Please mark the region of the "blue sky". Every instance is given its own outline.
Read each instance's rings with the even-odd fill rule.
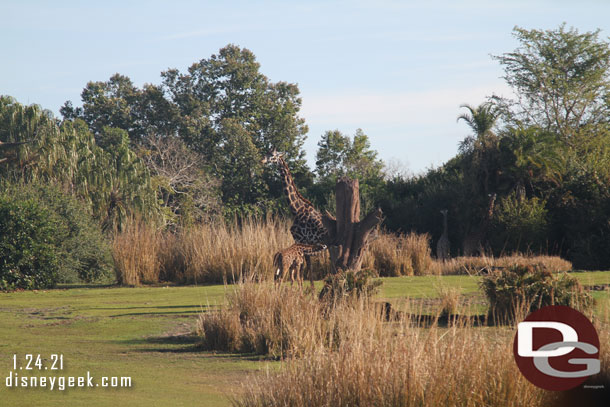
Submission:
[[[210,56],[230,42],[252,50],[261,64],[261,71],[272,80],[298,83],[303,101],[301,113],[310,128],[305,146],[310,164],[315,160],[316,145],[324,131],[338,129],[349,135],[362,128],[384,161],[399,163],[413,174],[441,164],[456,154],[458,142],[470,132],[465,123],[456,121],[462,103],[477,105],[492,93],[509,95],[510,91],[504,84],[501,67],[490,56],[512,51],[517,45],[511,33],[514,26],[542,29],[556,29],[563,21],[583,32],[601,28],[601,37],[607,39],[610,34],[610,2],[601,1],[372,1],[368,2],[296,1],[130,1],[0,1],[0,94],[12,95],[21,103],[37,103],[57,114],[66,99],[80,105],[80,93],[88,81],[104,81],[117,72],[130,77],[136,85],[160,82],[160,72],[169,68],[184,70],[194,62]]]

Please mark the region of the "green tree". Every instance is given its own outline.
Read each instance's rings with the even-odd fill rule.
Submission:
[[[497,188],[499,171],[498,165],[499,153],[498,147],[499,139],[494,130],[495,125],[501,113],[495,104],[488,102],[475,107],[465,104],[460,107],[468,109],[469,113],[464,113],[458,116],[457,120],[463,120],[472,130],[474,134],[465,138],[460,144],[459,149],[462,156],[461,161],[466,181],[469,185],[471,194],[486,196]]]
[[[377,158],[378,153],[371,148],[369,137],[359,128],[352,138],[337,130],[325,132],[318,144],[318,150],[316,154],[316,173],[318,178],[314,192],[318,201],[323,205],[333,204],[332,192],[338,178],[344,176],[359,179],[362,202],[362,206],[365,211],[374,205],[378,198],[384,183],[383,162]]]
[[[476,107],[466,104],[464,104],[459,107],[468,109],[469,113],[460,114],[457,119],[465,121],[468,126],[472,129],[474,136],[467,136],[460,145],[460,151],[465,152],[470,151],[484,144],[495,135],[493,131],[494,127],[500,116],[500,111],[492,102],[483,103]]]
[[[258,165],[263,159],[253,141],[251,136],[238,120],[227,118],[222,121],[219,133],[223,140],[222,148],[216,162],[218,174],[222,180],[221,188],[223,200],[226,206],[225,211],[228,216],[243,214],[256,214],[263,205],[261,193],[266,188],[261,177],[262,168]]]
[[[339,177],[346,176],[363,180],[374,178],[379,179],[383,177],[383,162],[377,158],[378,153],[371,148],[369,137],[360,129],[357,130],[353,137],[353,139],[337,130],[326,132],[318,143],[318,150],[316,154],[316,172],[318,177],[322,179],[327,178],[331,178],[335,180]]]
[[[509,182],[511,187],[515,185],[527,187],[531,194],[546,194],[554,187],[560,185],[565,169],[565,160],[566,150],[557,139],[556,134],[534,127],[526,128],[506,128],[500,143],[500,148],[502,156],[503,178]]]
[[[71,101],[67,101],[59,110],[65,120],[81,119],[86,122],[97,138],[105,127],[121,128],[127,132],[132,142],[140,142],[145,135],[152,133],[159,135],[174,135],[177,131],[177,109],[166,99],[162,87],[147,84],[141,89],[137,88],[132,82],[130,78],[116,73],[106,82],[97,81],[88,83],[81,93],[82,107],[74,107]]]
[[[540,128],[556,132],[565,140],[569,139],[580,126],[607,120],[610,110],[610,80],[609,76],[610,60],[610,48],[608,43],[599,39],[599,31],[580,33],[574,28],[567,29],[564,23],[556,30],[531,30],[515,27],[514,35],[521,45],[515,51],[494,57],[504,68],[505,74],[504,78],[517,94],[517,100],[502,100],[503,104],[517,122],[536,125]]]
[[[129,146],[129,140],[125,131],[119,129],[103,128],[98,136],[98,143],[86,124],[82,120],[64,121],[59,127],[50,112],[43,111],[38,105],[23,106],[11,98],[0,97],[0,140],[16,142],[30,140],[18,148],[16,159],[4,162],[0,166],[0,174],[4,178],[55,184],[61,186],[84,201],[91,212],[109,228],[120,227],[128,217],[135,215],[150,219],[164,220],[151,183],[149,171]]]
[[[216,54],[192,64],[185,73],[173,68],[161,73],[162,85],[145,85],[143,89],[136,88],[128,77],[116,74],[106,82],[90,82],[82,92],[83,108],[75,108],[67,101],[61,111],[65,119],[81,118],[86,121],[98,139],[105,127],[116,127],[127,131],[132,143],[146,143],[146,136],[167,137],[178,135],[189,148],[201,156],[208,174],[213,178],[222,179],[222,203],[230,205],[232,214],[242,205],[249,212],[257,207],[259,211],[281,201],[282,193],[277,174],[269,170],[263,170],[260,162],[253,159],[264,155],[273,149],[284,152],[296,182],[303,189],[312,185],[313,177],[306,165],[303,147],[307,126],[299,114],[301,102],[297,85],[284,82],[273,83],[260,72],[260,65],[251,51],[229,44]],[[262,175],[264,182],[253,181],[253,174]],[[237,147],[236,137],[240,138],[246,145]],[[234,155],[242,153],[243,157],[238,158]]]
[[[247,208],[264,207],[260,204],[270,198],[281,199],[281,188],[276,174],[268,171],[264,173],[264,183],[255,182],[251,176],[262,172],[259,158],[273,149],[284,152],[296,182],[301,186],[307,181],[309,171],[306,166],[302,147],[307,129],[303,119],[298,116],[301,104],[298,86],[283,82],[273,83],[260,72],[260,65],[251,51],[232,45],[228,45],[215,54],[192,65],[185,74],[173,69],[162,73],[164,90],[180,112],[179,133],[188,145],[207,159],[212,175],[222,179],[223,202],[235,209],[237,204]],[[236,143],[237,138],[241,138],[240,148]],[[267,191],[267,185],[271,185],[271,191]],[[245,154],[238,158],[235,154]]]

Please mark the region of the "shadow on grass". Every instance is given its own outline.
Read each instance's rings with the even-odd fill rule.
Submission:
[[[56,289],[66,290],[73,289],[93,289],[114,288],[118,288],[123,287],[115,283],[109,284],[99,284],[91,283],[89,284],[59,284],[53,288]]]
[[[486,326],[490,326],[490,322],[486,315],[462,315],[456,314],[436,316],[435,315],[415,314],[407,314],[403,316],[409,319],[412,324],[418,327],[424,328],[428,328],[432,326],[436,326],[444,328],[451,326],[471,326],[475,327]]]
[[[174,354],[197,353],[204,353],[207,358],[217,359],[231,361],[270,361],[264,355],[260,355],[253,353],[232,353],[221,351],[216,351],[204,348],[201,343],[201,338],[194,332],[181,334],[147,337],[146,338],[118,341],[120,344],[138,347],[133,351],[143,353],[161,353]]]
[[[203,350],[200,344],[200,339],[195,333],[186,333],[188,334],[169,335],[119,341],[122,344],[132,346],[143,346],[134,350],[137,352],[152,353],[184,353],[201,352]],[[159,345],[157,346],[145,346],[147,345]]]
[[[160,316],[164,315],[171,316],[178,316],[182,315],[189,316],[208,311],[216,307],[207,304],[203,305],[181,305],[159,306],[135,306],[113,307],[93,307],[89,309],[94,310],[114,311],[131,310],[145,310],[140,312],[127,312],[110,315],[108,317],[137,316],[142,316],[149,315]],[[146,311],[148,310],[156,310],[154,311]],[[176,311],[170,311],[172,310],[178,310]]]
[[[257,361],[266,360],[263,356],[252,353],[229,353],[214,351],[204,348],[201,343],[201,339],[196,333],[188,333],[186,334],[170,335],[120,341],[121,344],[136,346],[142,346],[134,351],[136,352],[147,353],[172,353],[176,354],[193,353],[206,353],[206,357],[215,359],[228,360]]]

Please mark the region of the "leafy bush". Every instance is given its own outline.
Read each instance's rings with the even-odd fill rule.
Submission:
[[[56,224],[51,218],[49,212],[33,200],[20,200],[4,196],[0,196],[0,257],[0,289],[4,290],[21,289],[36,289],[52,287],[58,280],[59,265],[56,248]]]
[[[98,224],[94,221],[84,205],[74,197],[63,192],[55,187],[36,184],[14,184],[4,183],[2,196],[14,202],[35,202],[45,213],[53,227],[53,234],[52,244],[55,256],[58,260],[57,269],[57,282],[73,283],[78,282],[92,282],[108,278],[112,273],[112,257],[109,243],[102,233]]]
[[[528,198],[513,191],[507,196],[501,199],[495,214],[494,225],[496,230],[494,242],[496,247],[501,247],[510,252],[517,251],[538,250],[543,248],[547,231],[547,211],[545,207],[546,202],[536,197]]]
[[[489,302],[489,317],[496,321],[505,322],[513,321],[537,309],[551,305],[566,305],[585,312],[590,310],[593,303],[592,297],[583,290],[577,279],[565,273],[554,274],[544,268],[531,266],[514,266],[504,270],[493,273],[481,280],[481,286]]]
[[[363,296],[367,297],[374,294],[382,283],[380,280],[371,280],[375,275],[372,271],[366,270],[361,270],[356,272],[348,270],[349,271],[342,272],[335,274],[329,274],[324,280],[324,286],[319,294],[319,298],[328,302],[334,304],[343,299],[351,297],[359,297]]]

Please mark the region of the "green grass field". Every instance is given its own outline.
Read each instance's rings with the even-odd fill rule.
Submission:
[[[45,291],[0,293],[0,405],[5,406],[164,406],[230,406],[229,396],[236,394],[251,374],[268,369],[277,369],[280,364],[252,357],[202,352],[196,348],[196,338],[191,335],[195,327],[198,314],[222,303],[231,286],[216,285],[199,287],[68,287]],[[482,301],[477,291],[479,278],[467,276],[415,277],[385,278],[379,297],[394,302],[407,298],[433,300],[440,285],[458,287],[464,296]],[[63,391],[36,388],[7,388],[5,381],[10,372],[31,376],[86,376],[88,371],[98,385],[102,376],[132,377],[132,388],[67,388]],[[610,272],[573,273],[585,285],[610,284]],[[42,355],[43,370],[25,371],[25,354]],[[596,291],[597,310],[610,309],[610,291]],[[51,354],[63,354],[65,368],[59,372],[43,369],[49,367]],[[17,355],[19,365],[17,371],[13,371],[13,355]]]

